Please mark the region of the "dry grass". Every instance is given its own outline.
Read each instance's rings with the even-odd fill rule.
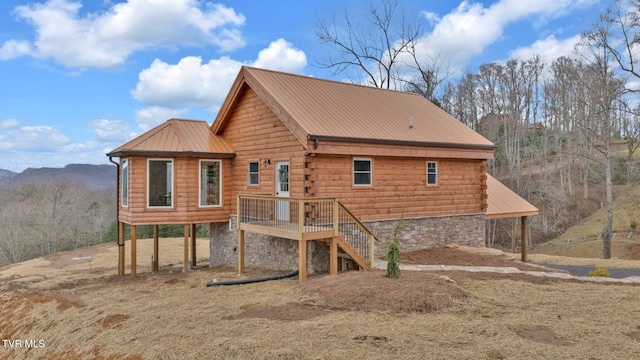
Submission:
[[[78,254],[68,253],[68,265],[58,258],[39,259],[0,269],[0,331],[3,339],[43,339],[44,348],[22,349],[0,348],[0,359],[183,359],[187,358],[264,359],[404,358],[409,359],[628,359],[640,357],[640,304],[637,300],[638,287],[569,282],[557,280],[535,280],[531,277],[449,272],[445,274],[403,272],[399,280],[385,279],[380,272],[352,272],[334,276],[312,275],[307,284],[299,285],[296,278],[238,286],[204,287],[212,278],[225,279],[238,278],[233,268],[202,268],[185,275],[180,272],[181,240],[177,238],[175,247],[167,240],[161,244],[161,265],[171,263],[170,256],[176,256],[175,265],[153,275],[140,268],[138,278],[116,277],[116,247],[112,245],[93,250],[91,261],[80,262]],[[258,276],[264,273],[250,267],[247,276]]]

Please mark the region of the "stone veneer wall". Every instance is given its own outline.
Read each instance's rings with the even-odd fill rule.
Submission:
[[[405,252],[427,248],[440,247],[453,244],[475,247],[485,247],[485,219],[483,214],[466,215],[444,216],[403,220],[406,230],[400,234],[400,251]],[[386,257],[386,245],[392,242],[393,230],[399,220],[365,222],[364,225],[376,236],[375,257]]]
[[[431,247],[440,247],[452,244],[480,247],[485,247],[485,220],[483,214],[445,216],[414,219],[404,219],[406,230],[400,234],[400,248],[402,252],[406,252]],[[245,264],[259,266],[266,269],[283,271],[298,269],[298,246],[297,241],[249,232],[245,232]],[[237,251],[238,235],[236,225],[236,215],[231,215],[229,222],[219,223],[211,223],[210,244],[210,266],[214,266],[237,263],[238,255]],[[376,236],[375,253],[376,258],[384,258],[386,254],[386,245],[392,241],[393,228],[398,224],[397,220],[365,222],[365,226]],[[329,250],[326,243],[319,241],[307,241],[307,269],[308,273],[328,271],[329,263]]]
[[[298,270],[298,241],[249,232],[245,232],[245,264],[259,266],[266,269],[281,271]],[[238,258],[237,246],[238,242],[238,234],[235,215],[231,215],[229,222],[210,224],[210,266],[216,266],[228,264],[237,264]],[[329,246],[322,241],[307,241],[307,273],[329,271]]]

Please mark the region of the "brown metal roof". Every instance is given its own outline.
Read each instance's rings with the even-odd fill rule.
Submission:
[[[160,155],[212,155],[230,157],[235,155],[234,151],[224,140],[221,136],[215,135],[211,132],[207,122],[198,120],[174,119],[170,119],[165,122],[108,153],[107,155],[116,157],[128,155],[144,154],[149,155],[157,154]]]
[[[213,125],[214,132],[218,133],[234,100],[245,84],[255,91],[305,146],[306,140],[315,138],[326,139],[400,143],[420,145],[472,148],[493,150],[495,145],[420,95],[370,87],[248,67],[243,67],[238,76]]]
[[[538,209],[492,176],[487,173],[487,209],[485,213],[485,218],[490,219],[516,217],[538,215]]]

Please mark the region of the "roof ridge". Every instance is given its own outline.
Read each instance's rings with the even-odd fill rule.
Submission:
[[[242,66],[250,71],[256,70],[259,71],[263,71],[277,74],[284,75],[318,81],[325,82],[334,83],[359,87],[374,90],[386,91],[396,93],[424,97],[417,93],[399,90],[381,88],[374,86],[347,82],[331,79],[320,78],[308,75],[289,73],[281,71],[248,66]]]

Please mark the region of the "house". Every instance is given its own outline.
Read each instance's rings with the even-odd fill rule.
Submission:
[[[488,180],[486,161],[493,157],[494,144],[419,95],[247,67],[242,67],[212,126],[203,121],[172,119],[106,154],[111,158],[119,158],[119,202],[120,244],[124,245],[124,223],[132,225],[132,273],[135,274],[135,226],[143,224],[185,224],[184,266],[195,261],[193,227],[196,223],[210,223],[210,266],[237,262],[241,273],[246,262],[273,269],[300,269],[300,278],[303,282],[307,271],[329,271],[333,273],[350,266],[369,267],[375,257],[382,256],[400,219],[407,225],[400,242],[403,251],[455,243],[483,247],[486,209],[493,209],[492,217],[528,216],[537,214],[537,209],[523,200],[524,207],[503,210],[488,206],[488,187],[495,182]],[[124,273],[124,249],[121,245],[120,270]]]

